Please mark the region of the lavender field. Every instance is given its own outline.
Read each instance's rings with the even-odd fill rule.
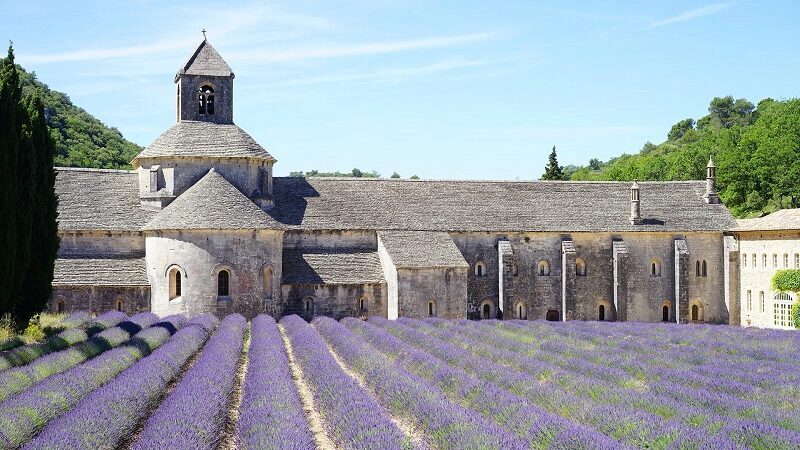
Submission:
[[[249,322],[241,316],[156,317],[148,312],[129,317],[115,313],[92,319],[87,318],[60,339],[0,352],[0,449],[208,449],[215,448],[270,449],[436,449],[553,448],[800,449],[800,333],[721,326],[592,322],[462,321],[400,319],[396,321],[317,318],[310,324],[294,315],[277,321],[262,315]]]

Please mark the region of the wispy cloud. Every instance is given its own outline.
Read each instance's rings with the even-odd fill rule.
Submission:
[[[720,12],[732,6],[732,3],[716,3],[689,10],[677,15],[653,22],[644,27],[643,29],[651,29],[698,18],[715,14]]]
[[[497,33],[481,33],[465,34],[378,43],[339,45],[330,45],[289,49],[271,49],[227,52],[226,55],[230,55],[231,59],[241,58],[266,63],[318,59],[324,59],[394,53],[399,52],[424,49],[448,47],[490,40],[497,37]]]

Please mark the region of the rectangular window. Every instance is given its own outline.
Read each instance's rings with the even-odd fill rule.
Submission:
[[[783,268],[788,268],[789,266],[788,254],[784,254],[783,257]]]
[[[778,266],[778,258],[777,254],[773,254],[772,256],[773,264],[773,268],[777,268]]]
[[[765,295],[763,291],[762,290],[759,294],[759,299],[760,305],[763,305],[765,300]]]
[[[747,254],[743,254],[742,257],[742,267],[747,267]]]
[[[768,264],[768,258],[766,254],[763,254],[762,259],[763,264],[762,266],[763,268],[767,268]]]
[[[796,269],[800,269],[800,254],[796,254],[798,253],[794,254],[794,268]]]
[[[763,295],[760,300],[760,312],[763,313],[765,312],[765,301]]]
[[[785,302],[775,302],[774,305],[774,325],[782,327],[792,327],[791,312],[791,303]]]
[[[755,268],[756,268],[757,264],[757,256],[756,254],[752,254],[752,267]]]
[[[748,290],[747,293],[747,309],[748,311],[752,311],[752,291]]]

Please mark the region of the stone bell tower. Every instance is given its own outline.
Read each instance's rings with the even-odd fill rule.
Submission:
[[[235,75],[227,64],[206,39],[204,34],[204,39],[186,63],[177,73],[175,77],[175,82],[177,86],[177,121],[186,120],[210,122],[221,124],[233,124],[233,80]]]

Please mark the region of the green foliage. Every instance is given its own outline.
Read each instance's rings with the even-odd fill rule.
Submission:
[[[397,179],[401,178],[401,177],[397,172],[393,172],[390,178]]]
[[[26,72],[21,66],[16,66],[22,86],[22,94],[35,96],[40,98],[45,108],[44,113],[49,132],[56,149],[54,164],[58,166],[125,169],[130,167],[129,163],[143,148],[125,139],[117,129],[107,126],[83,109],[74,105],[66,94],[52,90],[48,86],[37,79],[35,73]]]
[[[786,269],[782,270],[778,270],[773,276],[771,284],[774,291],[783,292],[800,292],[800,269]]]
[[[800,301],[796,301],[792,306],[792,317],[793,323],[796,329],[800,330]]]
[[[410,178],[410,179],[415,180],[421,179],[420,178],[420,177],[416,175],[412,175]]]
[[[10,314],[16,324],[27,324],[34,315],[43,309],[50,295],[54,264],[59,244],[56,221],[57,211],[57,199],[54,189],[55,175],[53,169],[54,146],[46,123],[44,106],[34,90],[23,95],[18,68],[14,63],[13,49],[9,46],[8,55],[2,62],[0,73],[0,216],[3,223],[0,239],[0,314]]]
[[[554,145],[548,159],[548,163],[545,168],[545,171],[540,180],[565,180],[566,178],[563,169],[559,164],[557,159],[556,148]]]
[[[293,171],[288,175],[291,177],[345,177],[368,178],[380,178],[380,173],[376,171],[365,172],[355,167],[351,172],[341,172],[337,171],[333,172],[321,172],[317,170],[312,170],[307,172],[299,171]],[[399,178],[399,174],[397,177],[392,176],[392,178]]]
[[[697,121],[696,127],[690,127],[690,119],[682,120],[673,126],[666,141],[656,146],[647,142],[637,154],[624,154],[599,165],[595,163],[577,169],[569,179],[576,180],[604,180],[629,181],[633,179],[662,181],[683,180],[701,180],[705,178],[705,164],[712,155],[717,165],[718,189],[723,200],[736,217],[758,216],[778,209],[800,207],[800,160],[800,99],[777,101],[768,98],[760,101],[756,110],[750,101],[728,97],[712,99],[709,108],[709,114]]]

